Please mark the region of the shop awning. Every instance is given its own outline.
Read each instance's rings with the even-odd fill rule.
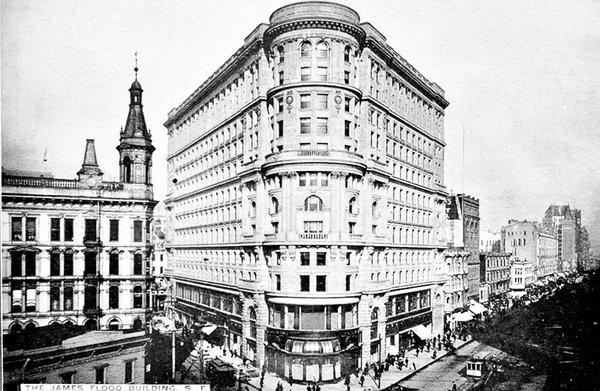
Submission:
[[[538,280],[536,281],[535,281],[534,285],[541,287],[545,285],[544,284],[542,281]]]
[[[205,335],[209,335],[213,333],[216,330],[217,326],[212,324],[207,324],[206,326],[202,327],[202,331]]]
[[[559,272],[558,275],[560,277],[561,277],[565,278],[566,276],[567,275],[563,272]]]
[[[331,305],[340,305],[358,303],[359,299],[358,297],[351,297],[329,298],[315,298],[293,297],[275,297],[273,298],[268,298],[269,302],[277,304],[304,305],[310,306]]]
[[[422,325],[417,325],[419,326],[416,326],[411,329],[421,340],[425,340],[433,338],[432,337],[432,335],[428,327],[426,327]]]
[[[483,305],[480,303],[475,301],[471,301],[469,308],[469,311],[476,315],[480,314],[487,311],[487,308]]]
[[[471,312],[459,312],[461,313],[456,313],[452,315],[452,319],[457,322],[465,322],[469,321],[473,319],[473,316]]]

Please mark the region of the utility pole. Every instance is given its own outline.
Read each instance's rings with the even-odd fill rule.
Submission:
[[[171,377],[173,382],[175,378],[175,372],[176,362],[175,358],[176,352],[176,340],[175,331],[174,329],[171,333],[172,339],[172,375]]]

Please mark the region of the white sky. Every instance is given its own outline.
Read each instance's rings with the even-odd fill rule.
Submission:
[[[583,223],[589,226],[594,243],[600,243],[600,1],[375,1],[344,1],[386,36],[392,46],[427,77],[444,88],[450,105],[446,112],[446,187],[480,198],[482,227],[498,230],[510,218],[540,219],[550,203],[568,203],[583,210]],[[2,2],[2,165],[6,168],[52,171],[56,177],[74,177],[82,162],[86,138],[95,138],[99,162],[108,179],[117,179],[119,128],[125,124],[128,107],[128,89],[133,79],[133,52],[139,52],[139,79],[144,89],[144,112],[157,149],[154,156],[154,178],[156,199],[163,199],[166,187],[166,129],[162,126],[169,110],[180,103],[242,45],[245,36],[279,7],[292,1],[38,1],[6,0]],[[466,135],[463,183],[462,138],[463,127]],[[47,147],[48,162],[42,167],[42,158]]]

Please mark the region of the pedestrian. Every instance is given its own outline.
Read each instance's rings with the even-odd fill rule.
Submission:
[[[417,348],[415,352],[415,356],[418,357],[419,353],[419,349]]]
[[[307,386],[307,391],[313,391],[311,386],[309,383]]]
[[[436,359],[437,355],[437,351],[435,350],[434,349],[432,356],[433,359]]]
[[[412,363],[413,369],[413,371],[416,370],[416,366],[415,362]]]
[[[361,375],[360,380],[360,387],[363,387],[364,386],[364,382],[365,378],[364,375]]]
[[[453,384],[452,389],[452,391],[457,391],[457,387],[456,384]]]
[[[409,362],[409,360],[407,356],[405,359],[405,364],[408,368]]]
[[[293,379],[291,375],[291,373],[288,380],[290,387],[291,388],[293,384]]]

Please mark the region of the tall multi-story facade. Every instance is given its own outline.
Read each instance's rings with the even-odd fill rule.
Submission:
[[[448,216],[452,230],[449,234],[456,236],[462,234],[462,247],[468,253],[467,260],[467,281],[468,287],[466,299],[478,300],[479,296],[480,273],[479,268],[479,243],[480,239],[479,210],[479,201],[472,197],[462,194],[451,195],[448,200]]]
[[[385,358],[388,352],[411,340],[422,326],[437,335],[443,329],[442,252],[445,247],[443,226],[446,193],[443,182],[444,146],[443,116],[448,103],[441,88],[424,77],[386,43],[386,38],[369,23],[361,23],[358,14],[346,6],[321,1],[287,5],[272,13],[269,24],[261,24],[245,38],[244,45],[178,107],[172,110],[167,121],[169,187],[166,205],[174,237],[166,243],[176,301],[174,309],[185,322],[201,316],[226,328],[230,348],[284,376],[305,380],[339,378],[363,364]]]
[[[510,288],[510,279],[511,255],[506,253],[491,252],[480,253],[480,263],[481,283],[487,285],[489,298],[491,298],[506,294]]]
[[[55,323],[84,325],[91,329],[141,329],[146,322],[150,277],[147,272],[151,247],[148,232],[154,206],[151,178],[151,157],[154,149],[142,112],[142,90],[137,78],[130,88],[130,106],[126,125],[120,135],[120,182],[105,181],[97,163],[94,140],[87,140],[83,164],[78,173],[78,179],[61,179],[4,171],[2,178],[2,285],[3,289],[2,324],[4,333],[15,333],[21,330]]]
[[[522,221],[510,220],[508,225],[503,227],[501,233],[501,251],[512,254],[522,260],[530,262],[534,268],[534,275],[536,279],[542,278],[558,272],[558,239],[551,233],[542,228],[539,223],[528,221]]]
[[[575,269],[577,261],[577,250],[576,246],[578,233],[580,232],[580,210],[571,209],[569,205],[551,205],[546,211],[542,223],[543,227],[556,236],[558,240],[558,256],[559,262],[558,267],[558,271]],[[579,216],[578,220],[575,216]]]
[[[468,259],[470,252],[465,249],[465,241],[462,206],[458,199],[455,195],[451,195],[447,198],[446,215],[446,235],[447,249],[444,253],[446,266],[445,273],[446,282],[443,287],[445,295],[445,306],[446,322],[450,322],[451,314],[465,307],[468,303],[468,293],[469,289],[468,272]]]

